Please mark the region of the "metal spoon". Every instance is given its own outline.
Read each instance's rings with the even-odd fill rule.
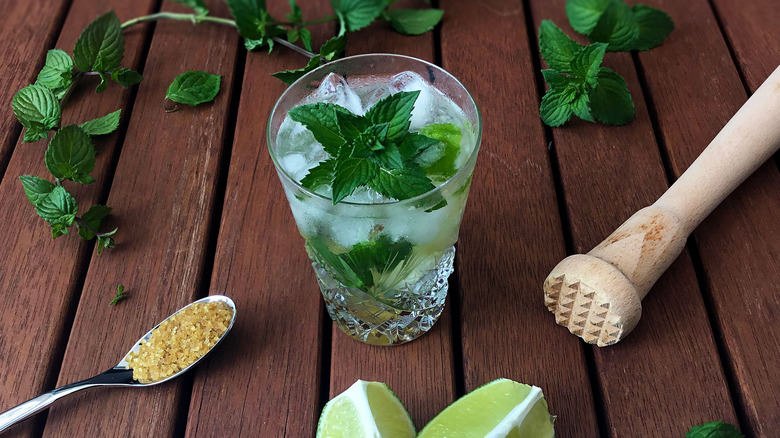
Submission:
[[[234,302],[229,297],[218,295],[212,295],[189,304],[168,317],[165,321],[185,309],[197,303],[219,301],[226,303],[232,310],[232,318],[226,331],[208,352],[187,367],[167,378],[150,383],[141,383],[133,378],[133,370],[128,368],[128,357],[130,353],[137,352],[142,342],[150,337],[152,332],[164,321],[158,324],[137,341],[117,365],[98,375],[85,380],[60,387],[23,403],[7,411],[0,414],[0,432],[46,408],[59,399],[84,389],[99,386],[122,386],[143,387],[156,385],[178,377],[201,361],[222,341],[233,326],[236,319],[236,308]]]

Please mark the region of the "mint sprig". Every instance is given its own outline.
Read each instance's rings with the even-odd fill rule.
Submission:
[[[368,187],[389,198],[400,200],[411,198],[432,190],[434,186],[424,169],[415,160],[424,150],[439,142],[421,134],[409,132],[411,114],[420,91],[395,93],[379,101],[363,116],[356,115],[344,108],[333,104],[323,103],[303,105],[293,108],[288,114],[292,120],[302,123],[333,158],[323,161],[309,171],[301,181],[302,186],[313,191],[329,183],[332,188],[332,203],[336,204],[351,194],[359,187]]]
[[[568,0],[566,6],[566,12],[573,29],[578,32],[587,36],[591,42],[597,42],[608,43],[608,51],[648,50],[662,43],[675,27],[669,15],[661,10],[644,5],[636,4],[630,7],[621,0]]]

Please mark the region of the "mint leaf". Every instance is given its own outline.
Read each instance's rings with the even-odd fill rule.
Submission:
[[[568,0],[565,7],[567,16],[572,27],[576,31],[582,34],[588,35],[596,26],[601,16],[613,0]]]
[[[117,288],[117,293],[109,304],[111,306],[115,305],[116,304],[120,301],[127,298],[128,296],[125,292],[125,288],[121,283]]]
[[[57,98],[48,88],[38,85],[30,85],[23,88],[16,93],[12,100],[12,106],[14,114],[22,125],[32,131],[31,138],[25,135],[25,141],[41,138],[46,138],[46,132],[59,124],[61,116],[61,109]]]
[[[346,44],[346,37],[342,36],[338,36],[329,39],[320,49],[320,54],[322,58],[329,61],[335,58],[345,50]]]
[[[440,145],[435,155],[437,159],[425,161],[429,151],[434,151],[437,147],[432,147],[421,154],[417,161],[429,175],[436,175],[437,179],[445,181],[455,175],[457,171],[456,162],[458,156],[461,150],[462,132],[460,127],[450,123],[444,124],[435,124],[424,127],[419,133],[425,136],[438,141]]]
[[[674,23],[668,14],[658,9],[648,6],[639,4],[634,4],[632,9],[637,21],[639,29],[639,35],[633,47],[636,50],[649,50],[661,44],[674,28]]]
[[[289,0],[291,10],[291,14],[285,14],[285,18],[292,23],[302,23],[302,10],[297,5],[295,0]]]
[[[67,53],[59,49],[52,49],[47,52],[46,63],[37,77],[35,84],[46,87],[52,91],[57,99],[62,99],[66,93],[73,80],[73,62]]]
[[[27,175],[23,175],[19,177],[22,182],[26,197],[32,205],[37,207],[39,203],[46,199],[56,186],[51,182],[43,179],[39,177]]]
[[[306,28],[302,28],[299,32],[300,38],[304,46],[308,51],[312,51],[312,37],[311,32],[307,29]]]
[[[385,169],[393,170],[402,169],[404,166],[404,162],[397,146],[393,144],[389,144],[373,154],[369,158],[376,164]]]
[[[590,100],[588,95],[583,93],[575,97],[573,101],[568,104],[574,114],[578,117],[582,119],[590,122],[594,122],[594,119],[590,109]]]
[[[613,52],[620,51],[630,51],[633,47],[639,36],[639,26],[636,18],[628,5],[620,1],[612,1],[600,18],[597,24],[588,37],[591,42],[600,42],[609,44],[607,51]]]
[[[288,112],[288,116],[293,120],[302,124],[311,131],[315,138],[324,148],[333,157],[337,156],[339,149],[345,142],[338,125],[335,107],[337,105],[322,103],[303,105],[294,108]]]
[[[114,230],[108,233],[104,233],[100,236],[98,236],[97,243],[97,250],[99,256],[103,249],[109,249],[115,247],[115,242],[113,238],[107,236],[115,234],[118,229],[114,229]]]
[[[557,127],[562,125],[569,120],[573,112],[572,108],[569,105],[569,94],[563,89],[557,89],[553,88],[546,91],[542,99],[540,109],[540,115],[544,123],[551,127]]]
[[[221,81],[221,76],[208,73],[201,71],[188,71],[176,77],[168,88],[166,94],[166,98],[176,102],[193,106],[203,103],[212,101],[216,96],[219,90]]]
[[[191,8],[195,11],[197,15],[201,15],[206,16],[209,12],[209,10],[205,4],[203,0],[173,0],[174,2],[179,3]]]
[[[52,238],[55,239],[65,234],[69,234],[67,227],[68,227],[66,224],[62,223],[59,223],[55,224],[51,224]]]
[[[342,20],[347,31],[357,31],[367,26],[380,16],[382,12],[389,4],[387,0],[331,0],[334,11]]]
[[[403,158],[407,160],[411,160],[430,147],[439,143],[439,140],[434,139],[418,133],[408,133],[399,146],[399,151]]]
[[[328,159],[321,162],[316,166],[309,170],[306,176],[301,179],[300,184],[304,187],[313,192],[323,185],[330,185],[333,179],[336,161],[335,159]]]
[[[95,167],[95,150],[91,142],[89,135],[76,125],[69,125],[57,131],[51,141],[45,155],[45,163],[48,170],[56,177],[62,179],[69,179],[84,184],[95,182],[89,174]]]
[[[320,55],[316,55],[310,59],[305,67],[296,70],[292,70],[280,71],[270,75],[284,82],[285,84],[290,85],[296,81],[301,77],[310,71],[316,68],[320,65],[321,59]]]
[[[110,11],[90,23],[80,35],[74,47],[74,59],[77,69],[84,72],[92,70],[99,72],[112,71],[118,67],[123,57],[125,45],[120,23],[115,13]]]
[[[607,49],[607,44],[601,43],[595,43],[591,45],[583,47],[575,54],[571,62],[571,69],[572,73],[588,86],[593,87],[596,85],[597,77],[604,56]]]
[[[399,92],[382,99],[369,109],[365,116],[369,120],[374,124],[389,123],[387,136],[388,140],[395,142],[401,140],[408,131],[410,122],[411,114],[414,107],[414,103],[419,95],[420,91],[414,91],[410,92]]]
[[[385,196],[399,200],[406,199],[421,195],[435,188],[435,187],[422,168],[407,162],[406,167],[399,169],[389,169],[381,168],[370,182],[370,187]]]
[[[691,427],[689,431],[686,433],[685,438],[744,438],[744,435],[739,432],[734,425],[720,421],[715,421]]]
[[[365,118],[354,114],[344,108],[339,106],[335,106],[336,121],[338,125],[338,129],[344,139],[348,142],[359,140],[364,133],[368,137],[362,141],[367,140],[370,135],[366,132],[371,126],[370,121]],[[383,123],[382,126],[383,131],[381,141],[385,140],[387,136],[387,123]]]
[[[420,35],[433,29],[440,21],[443,15],[443,11],[438,9],[411,10],[409,9],[394,9],[385,11],[385,16],[395,30],[400,33],[406,35]]]
[[[143,78],[141,74],[133,70],[126,68],[120,68],[111,73],[111,79],[120,84],[126,88],[141,82]]]
[[[359,186],[367,185],[371,180],[379,171],[379,167],[369,160],[349,157],[345,158],[339,157],[336,162],[335,167],[335,171],[332,183],[333,194],[332,199],[334,205],[350,195]]]
[[[620,75],[609,69],[601,67],[598,76],[598,82],[595,88],[590,94],[590,104],[592,112],[596,119],[606,124],[623,125],[631,121],[635,116],[635,107],[625,81]]]
[[[562,88],[569,84],[570,81],[573,81],[569,77],[553,69],[542,69],[541,72],[546,83],[552,88]]]
[[[570,72],[570,61],[582,46],[576,42],[572,40],[559,28],[551,20],[543,20],[540,26],[539,35],[539,44],[542,57],[550,68],[563,72]]]
[[[119,124],[121,109],[102,117],[88,121],[80,125],[80,128],[87,134],[91,136],[108,134],[116,130]]]
[[[275,36],[281,36],[286,34],[286,30],[276,24],[275,20],[268,14],[264,0],[225,0],[235,20],[240,34],[244,39],[245,47],[249,50],[253,50],[259,47],[265,46],[269,46],[269,53],[273,48],[274,43],[271,38]]]
[[[102,220],[109,215],[112,209],[109,207],[102,205],[93,205],[87,212],[82,215],[81,220],[94,230],[99,230]],[[95,237],[95,234],[87,227],[77,223],[79,236],[86,240],[90,240]]]
[[[41,139],[46,139],[47,135],[48,129],[41,124],[37,122],[33,122],[24,132],[23,137],[23,142],[31,143]]]
[[[62,187],[57,186],[51,191],[48,196],[42,199],[36,206],[37,214],[52,225],[63,225],[66,227],[72,225],[78,210],[78,205],[74,197]],[[66,234],[61,232],[62,227],[58,227],[60,234]]]

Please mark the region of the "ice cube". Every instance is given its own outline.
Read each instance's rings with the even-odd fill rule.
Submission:
[[[349,85],[343,76],[331,73],[323,79],[318,88],[310,97],[312,103],[332,103],[341,106],[358,115],[362,115],[364,113],[362,104],[360,98]]]
[[[398,74],[392,77],[390,86],[394,93],[400,91],[421,91],[415,103],[410,122],[410,131],[417,131],[430,124],[434,123],[433,118],[433,111],[435,95],[432,93],[436,92],[428,82],[419,75],[413,72],[407,71]]]
[[[281,159],[281,165],[289,175],[293,177],[296,181],[300,181],[307,172],[310,166],[303,154],[292,154],[286,156]]]
[[[347,248],[351,247],[358,243],[368,241],[372,231],[376,226],[376,219],[370,218],[355,218],[341,217],[333,221],[331,232],[331,237],[337,244]]]

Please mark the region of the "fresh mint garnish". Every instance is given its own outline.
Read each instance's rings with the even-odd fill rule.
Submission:
[[[188,71],[175,78],[169,87],[166,93],[166,98],[176,102],[193,106],[203,103],[212,101],[216,96],[219,90],[221,81],[221,76],[208,73],[201,71]]]
[[[329,183],[332,188],[332,202],[336,204],[351,194],[359,187],[368,187],[389,198],[401,200],[421,195],[435,188],[425,171],[415,160],[426,149],[441,142],[421,134],[409,132],[410,119],[419,91],[395,93],[379,101],[363,116],[356,115],[344,108],[333,104],[323,103],[303,105],[293,108],[288,114],[292,120],[299,122],[312,132],[315,138],[333,158],[319,163],[300,181],[303,186],[312,191]]]
[[[686,433],[685,438],[744,438],[744,435],[739,432],[734,425],[720,421],[715,421],[691,427],[689,431]]]
[[[88,121],[80,125],[80,128],[87,134],[91,136],[108,134],[114,131],[118,128],[120,118],[121,110],[117,110],[102,117]]]
[[[403,9],[390,9],[385,12],[383,16],[397,32],[406,35],[419,35],[427,32],[433,29],[440,21],[443,15],[443,11],[436,9],[415,10]]]
[[[441,181],[445,181],[454,176],[457,171],[456,160],[460,153],[461,149],[462,134],[461,128],[453,124],[432,124],[421,129],[420,134],[425,137],[438,141],[433,145],[428,147],[415,159],[429,175],[435,175],[436,180]]]

